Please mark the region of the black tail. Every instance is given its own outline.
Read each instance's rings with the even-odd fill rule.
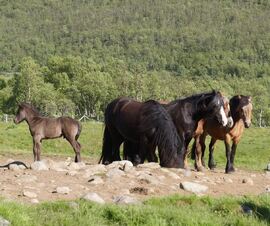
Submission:
[[[105,126],[103,138],[103,143],[101,156],[99,160],[99,165],[102,161],[103,164],[107,164],[111,163],[112,159],[112,155],[111,151],[112,143],[111,137],[107,126]]]
[[[168,112],[156,101],[151,100],[147,101],[143,107],[141,115],[141,132],[145,134],[147,137],[151,137],[154,143],[154,145],[158,146],[160,161],[160,166],[171,167],[183,167],[183,153],[181,153],[183,149],[183,142],[179,137],[177,131],[173,122]]]
[[[191,153],[191,159],[194,160],[195,160],[196,156],[196,141],[194,141],[192,146]]]

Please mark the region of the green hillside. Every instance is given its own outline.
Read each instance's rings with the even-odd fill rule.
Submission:
[[[270,3],[266,0],[226,0],[222,1],[194,0],[153,0],[149,1],[111,0],[63,1],[57,0],[46,1],[40,0],[3,0],[0,4],[0,72],[3,76],[0,80],[0,109],[5,113],[13,113],[17,102],[22,100],[30,101],[44,111],[51,114],[70,114],[80,116],[85,113],[89,115],[101,116],[106,104],[116,96],[127,95],[142,100],[151,98],[171,100],[178,97],[212,89],[219,89],[229,96],[240,94],[252,95],[254,103],[254,123],[259,126],[260,112],[262,125],[270,125],[270,112],[269,108],[270,98]],[[27,96],[30,86],[33,90],[31,96]]]

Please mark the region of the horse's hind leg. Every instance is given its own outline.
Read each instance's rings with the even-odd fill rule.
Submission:
[[[75,135],[72,139],[70,136],[65,136],[65,137],[67,140],[71,145],[75,153],[75,162],[81,162],[81,158],[80,153],[81,146],[79,142],[75,139]]]

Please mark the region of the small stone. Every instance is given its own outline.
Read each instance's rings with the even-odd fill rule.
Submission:
[[[139,204],[140,202],[136,199],[127,195],[118,195],[120,196],[116,196],[113,198],[113,202],[117,204]]]
[[[39,202],[39,200],[37,199],[31,199],[31,203],[36,204],[40,203]]]
[[[37,177],[33,175],[22,175],[18,177],[17,181],[23,183],[27,183],[37,181]]]
[[[70,194],[68,193],[72,190],[70,188],[66,186],[61,186],[63,187],[57,187],[54,193],[65,194]]]
[[[83,174],[83,178],[88,178],[93,175],[100,174],[105,174],[107,171],[107,169],[105,165],[101,164],[99,164],[95,165],[87,166],[87,169],[84,171],[86,171],[84,175]]]
[[[245,205],[240,206],[242,207],[242,211],[246,214],[248,215],[252,215],[253,213],[252,209],[249,207]]]
[[[176,173],[170,172],[168,172],[168,176],[169,176],[174,179],[176,180],[180,180],[181,179],[180,176],[179,177]]]
[[[184,189],[184,190],[192,192],[196,194],[202,193],[207,191],[208,189],[208,187],[207,186],[192,182],[181,182],[180,184],[180,188]]]
[[[37,196],[37,194],[33,192],[27,191],[23,191],[23,195],[26,197],[31,198],[36,198]]]
[[[249,184],[249,185],[253,185],[254,183],[252,179],[250,178],[244,178],[242,181],[242,183]]]
[[[35,161],[35,162],[30,165],[32,166],[30,166],[32,170],[37,171],[48,170],[48,168],[44,161]]]
[[[11,164],[11,166],[10,164],[8,168],[13,171],[20,171],[21,170],[19,166],[16,164]]]
[[[143,187],[133,187],[135,188],[131,188],[130,191],[129,189],[130,193],[134,193],[143,195],[147,195],[148,193],[148,189]]]
[[[161,168],[159,164],[154,162],[149,162],[151,163],[146,163],[137,165],[138,168],[143,168],[156,169],[160,169]]]
[[[108,178],[113,178],[120,177],[126,174],[123,172],[123,171],[116,168],[109,170],[106,175]]]
[[[104,182],[102,178],[98,176],[91,176],[93,177],[89,177],[91,178],[87,181],[94,185],[101,184],[105,183]]]
[[[72,171],[68,171],[66,174],[66,175],[73,176],[77,175],[79,173],[77,171],[71,170]]]
[[[79,170],[85,168],[85,163],[81,162],[75,163],[77,162],[73,162],[71,163],[70,163],[69,167],[68,165],[69,170]]]
[[[145,182],[149,184],[158,185],[159,183],[159,181],[154,177],[153,176],[143,172],[144,173],[140,173],[138,177],[139,180],[143,182]]]
[[[70,203],[69,201],[69,206],[74,209],[77,210],[79,210],[79,204],[73,201],[71,201]]]
[[[88,193],[81,198],[83,199],[94,202],[101,204],[103,204],[106,202],[96,193]]]
[[[224,182],[229,183],[233,183],[233,180],[229,178],[225,177],[223,177]]]
[[[192,174],[190,170],[185,170],[183,173],[184,176],[186,177],[190,177],[191,175]]]
[[[1,215],[0,218],[0,226],[9,226],[10,224],[10,222],[2,217]]]
[[[270,193],[270,186],[269,186],[267,187],[266,187],[265,191],[267,192],[265,193]]]
[[[270,163],[268,163],[267,166],[266,170],[269,171],[270,171]]]

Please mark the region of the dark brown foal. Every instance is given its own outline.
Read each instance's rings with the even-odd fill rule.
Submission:
[[[62,137],[62,136],[70,143],[74,150],[75,154],[75,162],[81,162],[80,152],[81,146],[79,142],[77,141],[79,137],[81,130],[81,126],[79,122],[69,117],[62,117],[54,118],[44,117],[31,105],[27,103],[20,103],[14,122],[17,124],[25,120],[28,123],[30,132],[33,138],[33,147],[34,161],[40,161],[41,143],[43,139],[50,139]]]

